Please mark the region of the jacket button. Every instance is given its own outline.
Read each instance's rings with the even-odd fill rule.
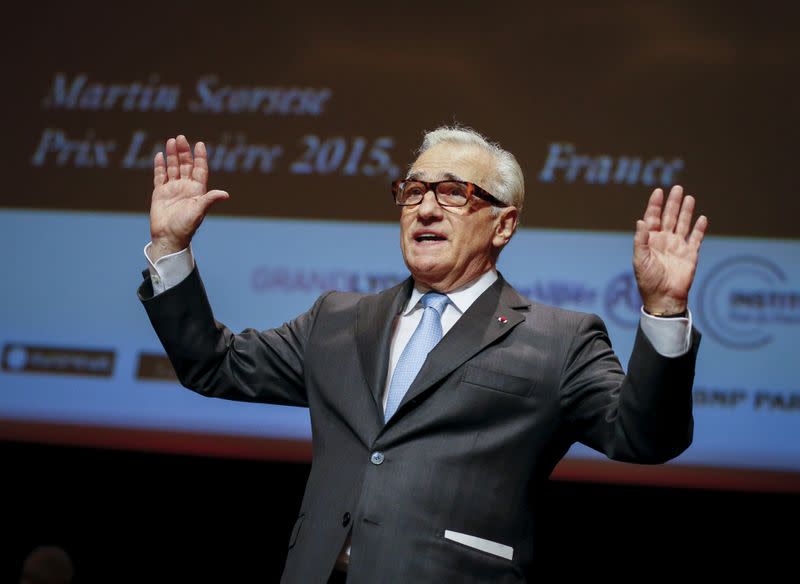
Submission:
[[[342,524],[345,528],[349,523],[351,518],[351,514],[349,512],[345,512],[342,517]]]
[[[372,463],[376,465],[380,465],[384,460],[384,456],[382,452],[377,451],[372,453],[370,459]]]

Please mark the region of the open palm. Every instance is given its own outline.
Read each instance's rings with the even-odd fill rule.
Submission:
[[[154,260],[164,255],[182,250],[188,246],[192,237],[202,222],[210,206],[218,200],[225,199],[229,196],[227,192],[218,190],[206,191],[208,175],[207,153],[204,145],[201,141],[196,144],[193,158],[190,146],[185,136],[180,135],[176,138],[168,140],[166,144],[166,162],[162,153],[158,153],[154,160],[154,188],[151,201],[150,218],[151,235],[154,249],[150,259]]]
[[[688,296],[696,271],[699,251],[708,223],[707,218],[701,215],[692,228],[695,199],[691,196],[684,197],[682,187],[674,185],[665,203],[662,189],[655,189],[650,198],[643,219],[638,221],[634,241],[633,266],[645,310],[656,315],[682,313],[687,308]]]

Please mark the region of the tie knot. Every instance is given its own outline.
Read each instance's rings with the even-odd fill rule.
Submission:
[[[425,308],[432,308],[441,316],[442,313],[449,300],[447,295],[432,291],[423,295],[420,301]]]

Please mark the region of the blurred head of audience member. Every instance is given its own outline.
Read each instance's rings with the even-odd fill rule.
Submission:
[[[55,546],[39,546],[32,550],[24,560],[20,577],[19,584],[70,584],[73,579],[74,572],[72,560],[62,548]]]

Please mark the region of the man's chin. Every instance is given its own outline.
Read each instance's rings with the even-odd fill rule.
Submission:
[[[440,282],[446,278],[450,271],[447,266],[444,266],[439,263],[429,262],[416,262],[413,264],[408,264],[409,269],[416,282],[431,285]]]

